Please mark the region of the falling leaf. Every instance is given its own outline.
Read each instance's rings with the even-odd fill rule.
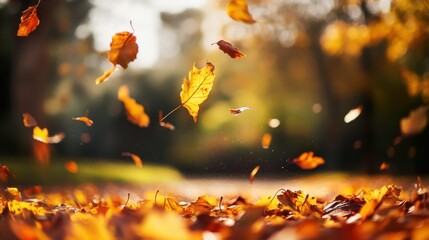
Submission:
[[[51,154],[50,153],[50,146],[47,144],[46,143],[35,140],[33,142],[33,152],[36,158],[40,164],[44,165],[48,165],[49,163]]]
[[[161,126],[168,129],[173,131],[174,129],[175,131],[175,126],[168,122],[164,122],[162,121],[163,117],[163,115],[162,111],[159,111],[159,122],[160,126]]]
[[[248,9],[247,0],[231,0],[228,5],[226,11],[229,16],[234,20],[239,22],[243,22],[249,24],[251,24],[256,23]]]
[[[131,32],[123,31],[125,32],[116,33],[112,38],[110,45],[110,50],[108,54],[108,59],[113,65],[113,67],[105,72],[102,76],[96,79],[96,84],[100,84],[108,79],[115,70],[118,63],[123,69],[127,69],[129,63],[135,60],[137,56],[138,50],[138,46],[136,42],[136,37]]]
[[[77,173],[79,169],[79,168],[76,162],[72,161],[67,161],[64,165],[65,168],[68,172],[73,173]]]
[[[34,6],[29,6],[26,10],[22,12],[21,20],[17,34],[17,36],[27,36],[33,31],[34,31],[39,24],[40,22],[37,16],[37,8],[40,2],[40,1]]]
[[[255,176],[259,170],[260,168],[259,164],[258,166],[255,167],[250,174],[249,181],[250,179],[250,184],[253,184]]]
[[[241,58],[246,56],[245,54],[241,52],[238,48],[234,47],[231,43],[228,42],[223,40],[220,40],[216,43],[211,44],[217,44],[220,50],[227,54],[232,58],[234,59],[237,58]]]
[[[13,175],[10,171],[8,167],[4,165],[0,166],[0,181],[5,182],[11,177],[13,177]]]
[[[230,113],[234,116],[236,116],[240,114],[244,111],[253,109],[249,107],[241,107],[239,108],[233,109],[229,109]]]
[[[23,113],[23,123],[25,127],[33,127],[37,125],[37,122],[33,116],[28,113]]]
[[[382,162],[382,164],[380,166],[380,170],[386,170],[390,168],[390,165],[388,163],[384,162]]]
[[[182,106],[188,109],[189,114],[193,117],[194,122],[196,122],[198,117],[199,109],[199,105],[206,100],[213,86],[214,82],[215,76],[214,72],[215,66],[209,62],[207,62],[205,67],[198,69],[193,65],[192,69],[189,73],[189,80],[185,77],[183,81],[182,88],[180,95]]]
[[[314,152],[313,152],[309,151],[311,152],[306,152],[302,153],[299,157],[294,159],[293,162],[301,168],[306,170],[313,169],[320,165],[324,164],[326,162],[320,157],[314,156]]]
[[[84,123],[89,127],[91,127],[93,125],[93,121],[89,118],[85,116],[81,116],[83,117],[75,117],[71,119],[73,120],[80,121]]]
[[[134,154],[128,152],[124,152],[123,151],[122,156],[127,156],[131,157],[137,167],[142,168],[143,164],[142,166],[142,161],[140,157]]]
[[[270,146],[272,138],[272,135],[268,133],[265,133],[262,137],[262,139],[261,144],[263,149],[268,149]]]
[[[48,144],[55,144],[61,142],[64,138],[65,137],[64,133],[58,133],[53,136],[49,137],[48,129],[46,128],[41,129],[39,126],[35,126],[33,130],[33,138],[38,141]]]
[[[402,118],[400,122],[400,126],[402,134],[405,136],[409,136],[417,134],[423,131],[427,124],[427,115],[428,107],[426,106],[422,106],[412,111],[411,111],[408,117]]]
[[[144,107],[138,103],[133,98],[129,97],[129,90],[127,86],[123,85],[119,88],[118,93],[118,99],[123,102],[128,120],[133,123],[139,126],[140,127],[148,127],[150,122],[149,116],[144,112]]]
[[[358,106],[357,108],[352,109],[345,115],[344,120],[345,123],[348,123],[354,120],[361,114],[362,110],[362,106]]]

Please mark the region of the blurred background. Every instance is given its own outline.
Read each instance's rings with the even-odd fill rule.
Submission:
[[[40,26],[27,37],[16,37],[22,11],[38,1],[0,0],[0,74],[1,78],[0,153],[1,158],[20,162],[37,161],[33,153],[32,130],[23,126],[22,115],[25,111],[35,117],[41,127],[47,127],[52,134],[63,131],[66,137],[62,142],[50,145],[50,161],[89,159],[102,162],[124,161],[121,152],[131,152],[141,157],[143,162],[171,166],[189,175],[246,176],[258,164],[265,174],[282,175],[299,171],[292,161],[303,152],[312,151],[327,162],[314,171],[347,171],[359,173],[380,173],[380,165],[384,162],[391,166],[384,172],[400,174],[429,174],[429,131],[426,127],[429,96],[429,1],[387,0],[248,0],[249,9],[257,23],[250,25],[233,21],[225,12],[228,1],[189,0],[185,1],[143,0],[104,1],[98,0],[71,0],[41,1],[38,8]],[[208,61],[214,64],[216,77],[212,93],[201,106],[198,122],[194,123],[184,107],[165,119],[177,127],[174,132],[158,125],[158,111],[167,113],[180,104],[181,83],[194,63],[199,69]],[[107,82],[96,86],[95,79],[112,66],[106,55],[113,35],[123,31],[134,32],[139,46],[137,58],[126,71],[119,67]],[[130,95],[143,105],[151,120],[149,127],[141,128],[127,121],[122,104],[117,98],[117,90],[122,83],[130,87]],[[222,39],[230,42],[248,56],[233,60],[212,44]],[[95,122],[91,128],[71,118],[86,115]],[[229,109],[246,106],[253,108],[235,117],[230,114]],[[361,109],[360,116],[345,121],[344,116],[352,109]],[[415,131],[401,130],[401,119],[406,120],[409,128],[418,125]],[[270,145],[261,146],[262,136],[271,135]],[[410,112],[420,108],[419,117],[409,118]]]

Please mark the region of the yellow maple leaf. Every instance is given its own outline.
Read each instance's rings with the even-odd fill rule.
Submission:
[[[207,62],[205,67],[198,69],[193,65],[192,69],[189,73],[189,81],[185,76],[182,86],[182,90],[180,94],[181,102],[184,107],[188,109],[189,113],[193,118],[195,123],[197,121],[199,109],[199,105],[206,100],[213,86],[215,77],[214,70],[215,66],[209,62]]]
[[[231,0],[227,6],[226,12],[233,20],[250,24],[252,24],[256,22],[253,18],[251,14],[248,9],[247,0]]]

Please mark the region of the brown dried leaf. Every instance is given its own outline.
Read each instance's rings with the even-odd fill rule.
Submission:
[[[300,167],[302,169],[306,170],[313,169],[320,165],[324,164],[326,162],[320,157],[314,156],[314,152],[313,152],[309,151],[311,152],[306,152],[302,153],[299,157],[294,159],[293,162],[294,163]]]
[[[37,5],[33,6],[29,6],[26,10],[22,12],[21,21],[17,34],[17,36],[27,36],[33,31],[34,31],[39,24],[40,22],[37,16]]]
[[[23,123],[25,127],[33,127],[37,125],[37,122],[33,116],[28,113],[23,113]]]
[[[126,156],[131,157],[137,167],[141,168],[143,167],[141,158],[139,156],[132,153],[127,152],[123,152],[122,155],[122,156]]]
[[[83,117],[75,117],[71,119],[73,120],[80,121],[84,123],[89,127],[91,127],[93,125],[93,121],[89,118],[85,116],[81,116]]]
[[[220,50],[229,55],[233,59],[245,57],[246,55],[239,50],[239,49],[235,47],[230,43],[226,41],[222,40],[220,40],[215,44],[217,44]]]

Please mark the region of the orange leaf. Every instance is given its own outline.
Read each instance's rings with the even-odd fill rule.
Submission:
[[[33,127],[37,125],[37,122],[33,116],[28,113],[23,113],[23,123],[25,127]]]
[[[232,58],[239,58],[247,56],[239,50],[239,49],[235,47],[230,43],[226,41],[222,40],[221,40],[216,43],[218,45],[219,49],[223,51],[223,52],[227,54]]]
[[[127,156],[131,157],[137,167],[142,168],[143,164],[142,166],[142,161],[140,157],[134,154],[128,152],[124,152],[123,151],[122,156]]]
[[[382,162],[382,164],[380,166],[380,170],[386,170],[390,168],[390,165],[388,163],[384,162]]]
[[[262,137],[262,139],[261,144],[263,149],[268,149],[270,146],[272,138],[272,135],[268,133],[265,133]]]
[[[0,181],[5,182],[7,181],[9,177],[13,177],[13,175],[10,171],[8,167],[4,165],[3,165],[1,166],[0,167]]]
[[[138,46],[136,42],[136,37],[131,32],[123,31],[125,32],[116,33],[112,38],[110,45],[110,50],[108,53],[108,59],[114,66],[103,74],[102,76],[96,79],[96,84],[99,84],[103,82],[108,79],[108,78],[113,72],[118,64],[123,68],[127,69],[129,63],[135,60],[137,56],[138,50]]]
[[[248,9],[247,0],[231,0],[228,5],[226,11],[229,16],[234,20],[239,22],[243,22],[248,24],[252,24],[256,22],[253,18]]]
[[[93,121],[89,118],[85,116],[81,116],[83,117],[76,117],[71,119],[74,120],[83,122],[89,127],[93,125]]]
[[[361,105],[356,108],[352,109],[345,115],[344,120],[345,123],[348,123],[354,120],[361,114],[362,110],[362,106]]]
[[[253,184],[255,176],[259,170],[260,168],[259,164],[258,166],[255,167],[250,174],[249,181],[250,179],[250,184]]]
[[[360,208],[359,214],[361,215],[362,219],[363,220],[364,220],[369,217],[374,213],[375,209],[378,205],[379,203],[378,201],[373,199],[365,203],[361,209]]]
[[[42,129],[37,126],[33,128],[33,137],[34,139],[47,144],[53,144],[61,142],[65,136],[64,133],[58,133],[53,136],[49,137],[49,134],[47,128],[44,128]]]
[[[128,120],[133,123],[139,126],[140,127],[148,127],[150,122],[149,116],[144,112],[144,107],[135,101],[133,98],[129,97],[129,91],[127,85],[123,85],[119,88],[118,93],[118,99],[123,102],[126,111],[127,117]]]
[[[428,107],[426,106],[422,106],[412,111],[411,111],[408,117],[402,118],[400,122],[400,126],[402,134],[406,136],[409,136],[417,134],[423,131],[427,124],[427,117]]]
[[[69,161],[65,163],[64,166],[67,171],[71,173],[77,173],[79,169],[77,163],[73,161]]]
[[[240,114],[244,111],[253,109],[249,107],[239,107],[241,108],[231,109],[231,108],[229,109],[230,113],[234,116],[236,116]]]
[[[46,165],[49,164],[51,154],[50,153],[50,147],[48,144],[38,141],[33,141],[33,152],[36,158],[42,165]]]
[[[197,121],[199,109],[199,105],[206,100],[213,86],[214,82],[215,76],[214,72],[215,66],[209,62],[207,62],[205,67],[201,69],[197,69],[194,65],[189,73],[189,81],[185,76],[182,86],[182,90],[180,94],[181,101],[183,106],[188,109],[189,114],[193,117],[195,123]]]
[[[112,73],[116,70],[116,66],[114,66],[108,70],[101,76],[96,79],[96,83],[97,85],[103,82],[108,80]]]
[[[322,159],[324,158],[314,156],[314,153],[312,152],[303,152],[299,157],[294,159],[293,162],[294,163],[298,165],[301,169],[310,170],[308,169],[313,169],[320,165],[324,164],[326,162]]]
[[[37,16],[37,5],[34,6],[29,6],[26,10],[22,12],[21,20],[17,34],[17,36],[27,36],[33,31],[34,31],[39,24],[39,20]]]
[[[161,110],[159,113],[159,122],[160,126],[161,126],[168,129],[173,131],[174,129],[175,131],[175,126],[168,122],[164,122],[162,121],[163,117],[163,114]]]

